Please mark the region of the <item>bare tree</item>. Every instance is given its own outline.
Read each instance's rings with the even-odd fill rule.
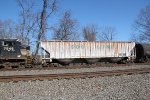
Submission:
[[[71,18],[71,14],[70,11],[66,11],[63,16],[59,21],[58,26],[54,26],[52,27],[54,34],[54,39],[59,40],[75,40],[77,35],[76,27],[77,23],[77,21]]]
[[[2,38],[3,28],[3,24],[1,20],[0,21],[0,35]]]
[[[29,44],[34,41],[36,41],[37,42],[33,45],[36,45],[35,51],[35,55],[37,55],[39,47],[39,41],[45,39],[46,39],[46,38],[45,34],[48,26],[47,22],[51,15],[55,12],[57,8],[56,3],[57,5],[56,0],[43,0],[39,1],[31,0],[17,0],[18,4],[20,8],[20,18],[21,22],[16,29],[18,31],[20,31],[22,39],[22,42],[25,43],[27,42]],[[39,6],[40,5],[42,6]]]
[[[3,21],[1,19],[0,21],[0,35],[1,39],[5,38],[6,34],[5,36],[4,28],[5,30],[4,26],[5,26]]]
[[[35,30],[36,21],[37,21],[35,17],[34,12],[35,6],[36,4],[34,0],[17,0],[18,5],[20,10],[19,17],[20,19],[18,24],[16,28],[17,32],[19,33],[21,37],[19,37],[21,42],[24,44],[28,44],[29,45],[31,41],[30,42],[32,34],[33,33],[35,32],[32,30]]]
[[[133,34],[132,32],[129,40],[135,42],[139,42],[139,36],[133,32]]]
[[[136,30],[140,41],[146,42],[150,42],[150,5],[146,6],[143,10],[142,8],[141,10],[136,20],[135,19],[134,27]]]
[[[117,34],[116,29],[113,27],[107,26],[103,28],[102,29],[102,30],[99,35],[99,39],[102,41],[113,41],[115,38]]]
[[[88,25],[86,26],[82,29],[84,38],[84,40],[91,41],[96,41],[96,37],[97,31],[96,27],[93,25]]]
[[[1,39],[8,38],[16,38],[15,25],[15,23],[11,20],[3,20],[5,21],[0,20],[0,37]]]
[[[43,5],[41,13],[40,12],[40,17],[38,18],[39,24],[39,30],[37,36],[37,41],[35,55],[36,56],[38,52],[39,46],[39,42],[41,39],[45,39],[45,35],[46,31],[47,21],[51,14],[53,14],[56,10],[57,6],[56,8],[56,0],[43,0]]]

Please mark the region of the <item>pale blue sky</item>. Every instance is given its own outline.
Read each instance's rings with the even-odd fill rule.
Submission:
[[[132,32],[132,25],[134,22],[141,9],[150,4],[150,0],[60,0],[59,3],[59,11],[71,10],[73,18],[74,18],[79,21],[78,22],[81,27],[88,24],[95,24],[99,26],[99,27],[106,26],[110,26],[115,27],[118,33],[116,40],[121,41],[128,41],[130,37],[130,33]],[[0,3],[0,19],[11,19],[15,21],[19,20],[18,19],[18,11],[19,11],[17,7],[16,0],[1,0]],[[52,23],[54,23],[57,21],[53,20]],[[59,17],[59,15],[56,16]]]

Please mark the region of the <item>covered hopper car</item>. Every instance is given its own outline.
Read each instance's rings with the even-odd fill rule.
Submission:
[[[104,61],[111,62],[129,61],[133,61],[136,57],[135,44],[135,42],[96,42],[78,41],[41,41],[40,43],[42,59],[43,63],[50,61],[48,62],[54,62],[62,64],[67,64],[74,63],[78,62],[79,63],[85,62],[83,63],[92,63]]]

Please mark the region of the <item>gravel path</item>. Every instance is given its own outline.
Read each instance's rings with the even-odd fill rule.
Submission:
[[[0,76],[4,76],[19,75],[30,75],[45,74],[54,74],[69,73],[73,73],[88,72],[103,71],[119,70],[129,69],[144,68],[150,68],[150,65],[133,65],[131,66],[124,66],[110,67],[100,67],[88,68],[84,68],[70,69],[60,69],[46,70],[32,70],[18,71],[0,71]]]
[[[11,83],[0,83],[0,100],[150,100],[150,73],[148,74],[128,75],[115,76],[90,78],[80,79],[82,78],[72,79],[63,79],[59,80],[55,79],[53,80],[37,81],[21,82],[15,83],[9,82]]]

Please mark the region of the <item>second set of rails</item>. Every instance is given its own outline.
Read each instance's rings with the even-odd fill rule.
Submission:
[[[40,70],[42,69],[24,70],[7,70],[0,71],[0,82],[11,82],[28,81],[33,81],[38,80],[42,81],[45,80],[62,79],[80,78],[89,78],[103,76],[103,77],[106,76],[123,75],[127,75],[138,74],[150,73],[150,65],[148,64],[146,65],[139,65],[125,66],[103,67],[95,67],[79,68],[58,68],[44,69]]]

